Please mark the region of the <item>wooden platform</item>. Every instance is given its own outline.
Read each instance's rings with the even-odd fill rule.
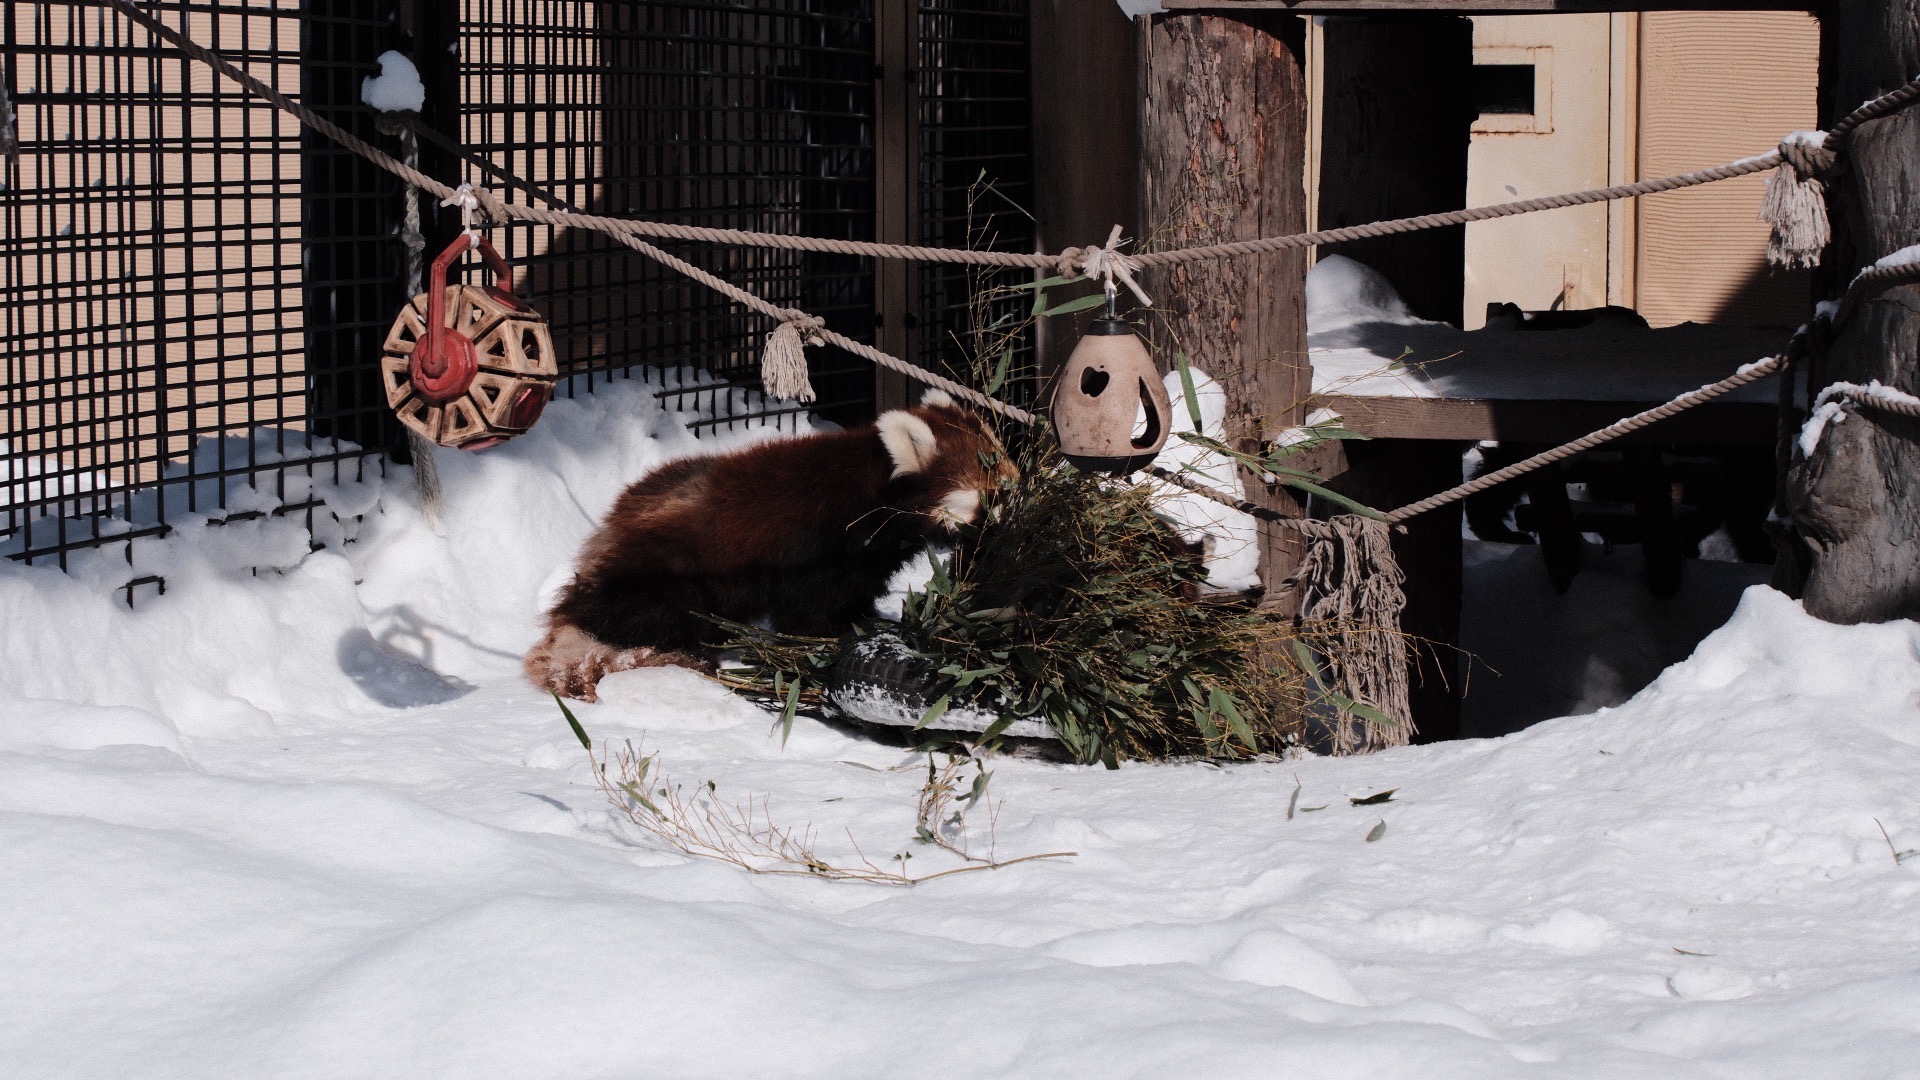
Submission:
[[[1601,428],[1662,402],[1543,400],[1502,400],[1457,398],[1375,397],[1334,394],[1316,396],[1314,404],[1338,411],[1349,428],[1375,439],[1459,441],[1508,441],[1557,444]],[[1618,443],[1768,445],[1776,438],[1776,407],[1751,401],[1706,403],[1651,427],[1621,438]]]
[[[1355,322],[1309,336],[1309,354],[1314,364],[1314,407],[1332,408],[1353,429],[1372,438],[1456,442],[1490,440],[1557,444],[1580,436],[1729,375],[1785,346],[1785,331],[1686,325],[1650,330],[1634,326],[1598,326],[1568,331],[1461,331],[1445,324],[1403,320]],[[1777,382],[1765,378],[1626,438],[1623,442],[1740,445],[1767,445],[1775,439]]]

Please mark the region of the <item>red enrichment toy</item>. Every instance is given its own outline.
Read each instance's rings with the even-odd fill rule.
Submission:
[[[498,444],[531,429],[552,394],[558,374],[550,333],[544,318],[513,294],[510,267],[486,239],[465,232],[432,262],[427,290],[402,310],[385,340],[382,368],[389,403],[405,426],[439,445],[477,451]],[[474,246],[497,278],[492,286],[446,285],[448,269]]]

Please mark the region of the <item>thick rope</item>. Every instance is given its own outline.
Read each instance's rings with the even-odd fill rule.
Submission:
[[[1530,472],[1652,425],[1742,386],[1773,374],[1787,365],[1794,350],[1743,366],[1733,375],[1681,395],[1663,404],[1625,418],[1585,436],[1388,513],[1385,518],[1389,523],[1397,524],[1417,515],[1462,499]]]
[[[1712,168],[1605,188],[1334,229],[1125,256],[1127,269],[1174,265],[1363,239],[1670,191],[1778,168],[1787,159],[1779,149]],[[1059,267],[1061,255],[887,244],[693,226],[547,210],[506,202],[475,192],[488,216],[597,231],[613,235],[983,266],[1047,269]],[[452,198],[455,189],[402,163],[308,109],[134,5],[133,0],[100,0],[183,52],[227,76],[373,164],[443,199]],[[1863,105],[1834,127],[1828,141],[1840,140],[1859,124],[1894,111],[1920,97],[1920,78]],[[1082,259],[1108,247],[1080,251]]]
[[[990,397],[970,387],[917,366],[826,328],[823,320],[804,311],[778,306],[630,234],[614,233],[613,238],[636,251],[782,324],[769,337],[777,340],[789,326],[795,344],[800,337],[813,344],[830,343],[885,368],[906,374],[922,383],[1023,424],[1033,424],[1037,419],[1032,413]],[[510,174],[453,142],[449,137],[415,120],[403,121],[412,130],[476,168],[509,182],[530,196],[568,212],[573,206],[567,200]],[[779,393],[770,387],[768,393],[781,397],[798,396]],[[810,383],[805,389],[806,400],[812,400]],[[804,357],[800,357],[801,376],[804,380]],[[763,380],[772,381],[763,368]]]

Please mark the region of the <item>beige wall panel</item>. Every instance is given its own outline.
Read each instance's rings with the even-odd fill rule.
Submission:
[[[1818,27],[1812,16],[1793,12],[1650,12],[1640,16],[1639,173],[1652,178],[1721,163],[1769,149],[1787,132],[1817,125]],[[1688,321],[1791,326],[1803,320],[1809,296],[1806,274],[1770,274],[1764,261],[1769,228],[1756,217],[1767,177],[1756,175],[1638,200],[1637,308],[1656,326]]]
[[[1469,153],[1467,202],[1472,207],[1607,185],[1609,172],[1610,19],[1606,14],[1477,17],[1473,20],[1475,64],[1533,64],[1536,72],[1534,113],[1484,116],[1474,124]],[[1529,309],[1594,307],[1607,302],[1608,210],[1602,204],[1467,224],[1463,325],[1470,329],[1483,326],[1488,302],[1512,302]]]

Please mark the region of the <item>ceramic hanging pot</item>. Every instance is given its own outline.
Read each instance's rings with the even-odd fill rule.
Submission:
[[[1051,413],[1062,453],[1072,463],[1083,470],[1124,475],[1146,467],[1164,446],[1171,421],[1170,397],[1145,345],[1126,322],[1110,318],[1094,321],[1071,355],[1055,387]]]

